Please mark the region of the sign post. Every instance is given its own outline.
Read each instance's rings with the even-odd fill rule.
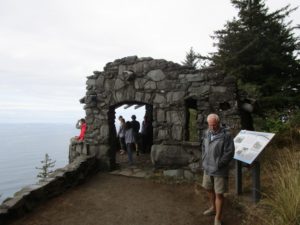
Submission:
[[[241,195],[242,193],[242,162],[238,160],[236,160],[235,163],[236,172],[235,175],[236,179],[235,180],[236,193],[237,195]]]
[[[275,135],[274,133],[258,132],[245,130],[241,130],[238,135],[234,138],[235,150],[234,160],[236,158],[236,183],[235,181],[236,187],[236,194],[242,194],[242,164],[245,163],[251,165],[252,175],[252,197],[254,202],[258,202],[261,196],[260,185],[260,163],[256,160],[255,160],[265,147]]]
[[[254,164],[254,166],[252,168],[252,182],[253,186],[252,191],[252,195],[253,201],[257,203],[260,199],[261,197],[260,180],[260,165],[259,161],[255,161]]]

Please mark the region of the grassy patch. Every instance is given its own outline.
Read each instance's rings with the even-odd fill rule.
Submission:
[[[272,188],[265,195],[266,198],[260,203],[265,209],[266,212],[264,217],[261,218],[265,225],[300,225],[300,190],[299,192],[300,185],[300,173],[299,152],[295,151],[286,151],[283,153],[279,154],[280,158],[270,169],[273,172],[270,174],[272,183]]]
[[[247,204],[246,209],[248,216],[244,224],[250,225],[254,224],[261,225],[300,225],[300,151],[296,149],[291,150],[287,149],[271,149],[274,155],[268,154],[270,156],[269,161],[264,160],[263,175],[261,178],[263,196],[261,202],[256,205]]]

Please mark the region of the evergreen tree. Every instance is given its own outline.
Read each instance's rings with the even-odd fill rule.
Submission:
[[[38,173],[37,177],[42,179],[39,180],[42,180],[48,177],[53,171],[50,169],[53,168],[55,166],[55,162],[57,161],[54,161],[50,158],[48,154],[46,152],[45,157],[45,159],[41,161],[42,167],[36,167],[36,169],[40,170],[39,175]]]
[[[197,64],[199,59],[198,58],[198,54],[196,53],[195,52],[192,47],[191,47],[189,51],[189,52],[186,53],[186,57],[184,61],[181,63],[185,66],[187,66],[191,67],[195,69],[197,68]]]
[[[218,42],[214,44],[218,47],[218,51],[212,55],[213,64],[220,70],[237,77],[241,88],[246,85],[256,92],[259,96],[265,107],[283,107],[288,105],[300,104],[300,72],[299,51],[299,37],[295,36],[294,31],[295,27],[291,27],[291,22],[286,23],[285,20],[290,13],[296,10],[296,8],[291,9],[289,5],[274,12],[270,13],[263,0],[230,0],[234,7],[238,9],[238,17],[226,23],[225,27],[221,30],[216,31],[213,37]]]

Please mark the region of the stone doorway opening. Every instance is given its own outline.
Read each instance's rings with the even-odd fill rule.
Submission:
[[[117,170],[123,171],[127,169],[133,169],[131,168],[139,169],[152,168],[152,164],[150,158],[151,147],[153,143],[153,129],[152,125],[153,119],[153,106],[149,104],[142,102],[121,102],[110,107],[108,115],[109,125],[109,133],[110,159],[111,169],[116,171]],[[126,122],[132,122],[132,115],[136,115],[136,121],[138,121],[140,125],[139,132],[137,138],[137,146],[133,145],[133,162],[134,162],[133,166],[129,166],[128,161],[128,156],[126,150],[122,155],[121,149],[121,145],[120,140],[118,136],[118,132],[120,128],[119,116],[122,116]]]
[[[197,119],[198,115],[197,106],[197,100],[196,100],[192,98],[187,98],[185,101],[185,112],[186,116],[185,127],[184,140],[188,142],[198,142],[199,140],[198,136],[199,134],[198,127],[198,123]]]

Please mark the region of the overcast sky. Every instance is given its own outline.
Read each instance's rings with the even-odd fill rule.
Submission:
[[[161,58],[179,63],[183,60],[187,51],[192,47],[197,52],[204,54],[214,51],[211,36],[215,30],[221,29],[227,20],[231,20],[237,13],[228,0],[84,0],[0,0],[0,122],[56,122],[73,123],[85,115],[83,107],[78,100],[85,95],[85,87],[86,77],[96,70],[102,71],[105,64],[119,58],[135,55],[143,57]],[[267,0],[267,5],[273,10],[289,4],[296,7],[300,4],[299,0]],[[300,9],[290,17],[296,24],[300,24]]]

